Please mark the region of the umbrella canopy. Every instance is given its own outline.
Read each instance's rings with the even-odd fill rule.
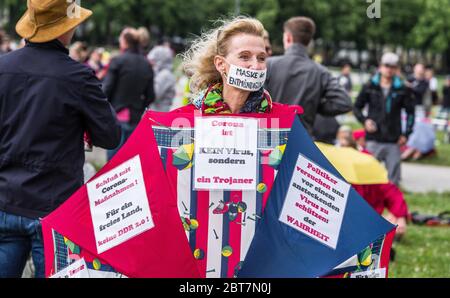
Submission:
[[[270,154],[269,157],[269,165],[275,168],[278,167],[278,166],[280,163],[286,147],[286,144],[277,146],[276,147]]]
[[[179,169],[180,170],[191,168],[193,164],[192,162],[194,150],[194,145],[193,143],[191,144],[181,145],[173,155],[173,165]]]
[[[321,143],[315,143],[321,151],[332,164],[349,183],[358,185],[379,184],[383,184],[388,183],[388,174],[386,169],[379,161],[369,154],[362,153],[352,148],[337,147]]]

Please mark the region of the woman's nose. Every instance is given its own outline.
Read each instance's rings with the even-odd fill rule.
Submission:
[[[252,70],[262,70],[266,68],[266,66],[265,62],[258,61],[258,60],[259,59],[255,58],[249,63],[248,68]]]

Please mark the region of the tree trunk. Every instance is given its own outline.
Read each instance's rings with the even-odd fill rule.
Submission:
[[[450,71],[450,47],[448,47],[445,54],[444,53],[443,57],[445,61],[443,64],[443,69],[447,75]]]
[[[102,39],[101,37],[102,42],[104,42],[109,45],[113,45],[113,40],[111,34],[111,23],[110,10],[106,10],[108,11],[106,15],[105,22],[105,35]]]
[[[21,8],[23,5],[22,1],[20,1],[19,4],[10,4],[9,7],[9,19],[7,23],[6,28],[7,32],[12,35],[15,34],[15,27],[16,23],[24,12],[26,11],[24,9],[23,12]]]
[[[329,65],[332,59],[330,58],[332,57],[334,53],[333,52],[333,46],[328,42],[324,42],[324,44],[323,59],[322,64],[327,65]]]
[[[0,25],[3,25],[2,22],[3,21],[5,17],[4,10],[4,3],[2,2],[0,2]]]

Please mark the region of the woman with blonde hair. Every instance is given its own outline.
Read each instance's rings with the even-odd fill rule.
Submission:
[[[207,33],[195,41],[184,55],[184,71],[190,79],[190,86],[192,91],[191,104],[173,111],[164,121],[181,120],[193,116],[244,114],[248,117],[284,119],[285,124],[271,125],[271,134],[278,136],[269,142],[261,141],[258,147],[257,166],[254,171],[258,186],[253,190],[246,191],[238,190],[195,190],[192,182],[195,176],[192,165],[179,165],[179,154],[183,154],[195,146],[190,138],[183,138],[181,148],[179,142],[174,142],[177,138],[173,137],[170,147],[167,147],[167,130],[157,135],[162,159],[169,179],[174,188],[183,225],[200,273],[205,277],[237,277],[246,255],[269,196],[274,179],[277,163],[268,164],[270,153],[279,154],[286,142],[287,123],[296,117],[295,111],[302,112],[301,107],[293,107],[272,102],[270,95],[263,87],[265,80],[267,55],[264,40],[264,27],[257,19],[238,17]],[[190,125],[182,132],[189,134],[196,128]],[[265,129],[260,126],[258,133]],[[158,114],[150,116],[157,118]]]
[[[191,100],[192,104],[174,111],[183,112],[198,110],[207,114],[270,113],[274,111],[294,111],[291,107],[273,102],[268,92],[263,88],[266,76],[266,61],[267,55],[264,38],[265,30],[261,22],[252,18],[238,17],[230,21],[224,21],[221,26],[206,33],[192,43],[191,47],[183,56],[183,64],[185,72],[190,78],[190,86],[193,96]]]
[[[146,27],[139,27],[136,32],[139,40],[139,44],[141,52],[143,55],[147,55],[150,44],[150,33]]]

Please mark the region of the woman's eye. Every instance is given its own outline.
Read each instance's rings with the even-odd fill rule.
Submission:
[[[250,57],[246,55],[242,55],[241,57],[240,55],[240,59],[245,60],[249,60],[250,58]]]
[[[261,62],[265,62],[266,61],[266,57],[258,57],[258,61]]]

